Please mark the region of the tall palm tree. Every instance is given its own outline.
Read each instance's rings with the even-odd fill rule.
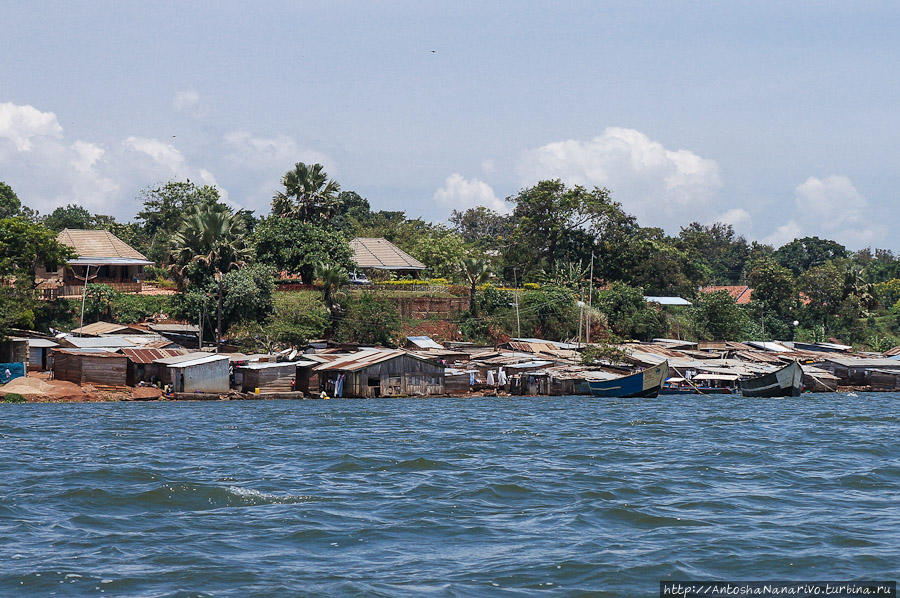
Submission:
[[[217,285],[216,334],[216,351],[221,339],[222,324],[221,320],[222,308],[223,275],[233,269],[244,265],[250,253],[245,241],[243,221],[233,213],[226,205],[218,203],[197,206],[184,222],[180,230],[173,235],[170,241],[169,270],[174,274],[182,289],[186,283],[186,275],[191,265],[197,264],[212,272]]]
[[[464,277],[470,284],[469,310],[472,315],[476,315],[477,310],[476,303],[476,289],[477,285],[487,282],[491,274],[489,267],[484,259],[474,258],[464,258],[460,263],[460,269]]]
[[[335,293],[348,282],[348,274],[345,268],[329,263],[321,262],[315,266],[315,277],[322,285],[324,303],[333,317],[340,308],[334,297]]]
[[[333,179],[329,179],[323,165],[317,163],[309,165],[298,161],[293,169],[287,172],[281,180],[286,190],[276,192],[273,198],[272,212],[276,215],[293,217],[305,221],[311,221],[321,218],[329,218],[333,216],[336,208],[335,199],[340,190],[340,185]]]

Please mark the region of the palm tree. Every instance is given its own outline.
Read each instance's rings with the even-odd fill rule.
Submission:
[[[333,216],[336,208],[335,199],[340,190],[340,186],[334,179],[329,179],[323,165],[317,163],[310,165],[298,162],[293,169],[287,172],[281,180],[286,190],[276,192],[273,198],[272,213],[276,215],[293,217],[305,221],[310,221],[320,218],[329,218]]]
[[[217,297],[216,352],[220,343],[222,327],[221,319],[222,305],[223,275],[233,269],[244,265],[249,255],[250,251],[245,242],[243,221],[233,213],[226,205],[218,203],[197,206],[184,222],[180,230],[173,235],[170,241],[169,271],[173,273],[182,289],[187,283],[186,275],[191,265],[197,264],[212,272],[217,285]]]
[[[334,297],[336,291],[337,291],[348,282],[348,274],[345,268],[330,263],[320,262],[315,266],[315,278],[321,282],[323,293],[323,300],[332,317],[340,308]]]
[[[491,274],[488,266],[484,259],[472,258],[464,258],[460,263],[460,268],[463,275],[470,284],[469,310],[472,315],[476,315],[477,310],[476,303],[476,289],[477,285],[487,282]]]

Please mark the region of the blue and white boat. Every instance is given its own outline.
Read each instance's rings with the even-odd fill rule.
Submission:
[[[603,397],[639,397],[654,398],[658,396],[668,374],[668,362],[664,361],[658,364],[645,369],[639,372],[610,380],[596,381],[589,381],[589,387],[592,395]]]

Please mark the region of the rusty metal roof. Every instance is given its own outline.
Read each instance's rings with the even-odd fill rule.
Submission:
[[[377,350],[367,350],[349,354],[341,357],[330,362],[321,364],[313,369],[316,371],[338,371],[353,372],[406,355],[420,361],[431,363],[430,361],[407,351],[399,350]]]
[[[188,350],[180,349],[136,348],[123,348],[120,352],[134,363],[146,364],[151,363],[158,359],[162,359],[187,354]]]

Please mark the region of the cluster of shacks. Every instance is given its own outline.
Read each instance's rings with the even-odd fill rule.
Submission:
[[[583,345],[532,338],[515,338],[497,347],[480,347],[465,343],[439,343],[426,336],[408,336],[404,348],[392,349],[318,343],[301,350],[288,350],[275,354],[212,353],[190,349],[176,341],[192,333],[190,324],[124,325],[99,322],[56,337],[25,337],[16,358],[26,362],[29,370],[50,370],[56,379],[103,387],[156,385],[177,393],[241,393],[341,397],[400,397],[506,393],[516,395],[556,395],[589,394],[588,382],[610,379],[667,360],[669,367],[669,383],[735,388],[742,379],[769,373],[796,359],[804,369],[804,389],[825,393],[843,387],[867,390],[892,390],[900,388],[900,346],[884,354],[855,354],[850,347],[831,343],[749,342],[689,342],[670,338],[622,345],[619,361],[586,365],[582,363]]]

